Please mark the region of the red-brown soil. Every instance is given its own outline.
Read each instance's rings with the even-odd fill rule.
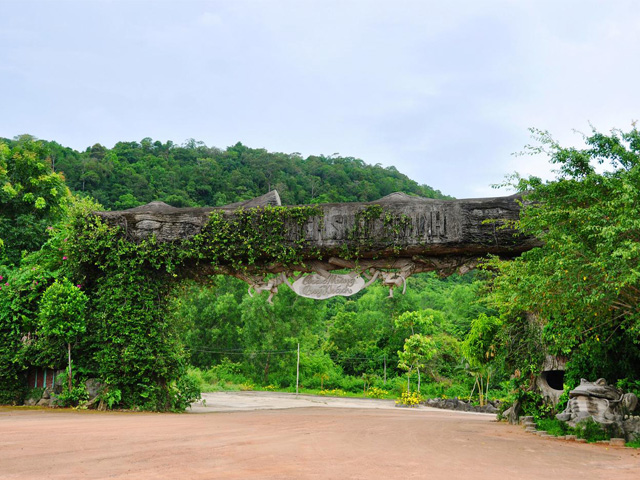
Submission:
[[[312,408],[195,414],[109,413],[0,408],[0,479],[148,478],[153,479],[390,479],[612,479],[640,479],[640,451],[542,438],[524,432],[521,427],[494,422],[490,416],[431,410],[393,409]]]

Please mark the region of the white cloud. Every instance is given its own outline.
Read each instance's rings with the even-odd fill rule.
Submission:
[[[209,27],[218,27],[223,25],[223,22],[221,16],[207,11],[201,14],[198,18],[197,23],[204,26]]]
[[[562,142],[580,142],[573,129],[589,131],[589,121],[604,132],[614,127],[627,128],[640,114],[637,80],[640,76],[640,11],[634,1],[441,1],[232,1],[169,2],[4,2],[0,8],[0,15],[12,21],[0,31],[0,88],[7,92],[0,121],[0,137],[28,132],[82,149],[95,143],[112,144],[119,140],[138,140],[146,136],[179,142],[192,137],[223,148],[239,141],[251,146],[308,154],[339,152],[374,164],[393,165],[419,182],[460,197],[495,195],[489,186],[513,171],[549,177],[551,167],[542,159],[510,156],[529,142],[527,127],[548,129]]]

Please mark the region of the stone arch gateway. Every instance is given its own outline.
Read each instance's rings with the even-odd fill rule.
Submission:
[[[255,199],[215,208],[176,208],[157,202],[124,211],[81,213],[72,220],[72,232],[68,237],[69,265],[89,299],[83,361],[85,369],[103,381],[118,398],[121,406],[160,410],[186,408],[191,397],[178,326],[166,313],[172,288],[178,287],[180,278],[200,278],[214,274],[232,275],[248,282],[251,293],[268,292],[270,300],[284,282],[298,292],[316,298],[345,294],[379,280],[391,289],[404,289],[406,278],[413,273],[435,271],[442,275],[473,268],[484,255],[492,254],[507,258],[516,256],[539,245],[537,239],[515,234],[513,227],[519,218],[521,198],[517,196],[461,200],[432,200],[395,193],[373,202],[290,206],[281,206],[277,191]]]
[[[302,221],[300,215],[281,216],[278,240],[281,246],[295,248],[296,256],[287,262],[269,255],[263,255],[252,259],[228,257],[218,262],[190,261],[190,269],[207,274],[221,273],[235,276],[249,283],[249,292],[270,291],[269,302],[279,286],[285,282],[299,294],[313,298],[327,298],[334,295],[348,295],[377,280],[390,287],[391,297],[394,287],[406,288],[406,278],[415,273],[435,271],[444,276],[474,268],[481,257],[491,254],[503,257],[513,257],[540,244],[535,238],[516,235],[512,224],[519,219],[522,198],[518,195],[503,197],[456,200],[438,200],[410,196],[403,193],[394,193],[372,202],[319,204],[312,206]],[[249,212],[271,211],[292,212],[300,206],[282,206],[276,190],[257,198],[220,207],[177,208],[158,202],[122,211],[97,212],[108,224],[119,227],[128,241],[136,243],[152,240],[162,244],[171,244],[188,241],[202,235],[215,214],[225,223]],[[329,273],[335,270],[350,270],[350,278],[345,278]],[[265,226],[255,223],[255,230],[261,230]],[[303,274],[313,274],[311,278],[303,278]]]

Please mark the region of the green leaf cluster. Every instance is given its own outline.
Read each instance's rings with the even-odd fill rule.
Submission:
[[[53,336],[61,338],[67,343],[71,342],[79,335],[86,332],[85,311],[88,299],[78,284],[74,285],[66,278],[56,281],[47,288],[39,302],[39,323],[38,334],[46,336]]]
[[[62,175],[52,170],[50,152],[46,145],[28,136],[23,136],[12,142],[12,147],[0,140],[0,240],[0,263],[18,266],[23,254],[38,250],[47,238],[46,228],[52,226],[64,216],[66,205],[70,197]]]
[[[490,303],[508,319],[521,318],[526,311],[536,316],[543,327],[543,341],[552,352],[572,356],[571,375],[576,381],[582,373],[596,378],[604,376],[611,381],[628,376],[637,378],[640,374],[638,348],[640,341],[640,193],[640,133],[635,126],[627,132],[617,130],[604,134],[594,131],[584,136],[585,148],[563,147],[546,132],[534,131],[539,144],[530,148],[532,154],[545,153],[558,168],[556,179],[546,182],[534,177],[523,179],[515,177],[515,187],[525,194],[519,229],[522,233],[536,236],[543,241],[543,246],[532,250],[512,261],[491,260],[486,266],[496,274],[491,281]],[[617,363],[625,357],[630,361]]]
[[[322,210],[313,206],[291,207],[267,207],[236,210],[233,214],[226,214],[221,211],[213,211],[207,223],[201,232],[182,246],[182,255],[185,259],[189,257],[216,265],[229,265],[233,268],[238,269],[258,263],[277,263],[289,265],[303,264],[302,252],[309,253],[303,230],[306,224],[314,217],[322,218]]]

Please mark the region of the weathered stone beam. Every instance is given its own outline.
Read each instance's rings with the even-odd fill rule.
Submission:
[[[410,257],[415,258],[441,256],[498,254],[503,255],[517,255],[539,244],[535,238],[514,235],[515,231],[508,224],[519,219],[520,207],[520,196],[456,200],[439,200],[414,197],[401,193],[394,193],[374,202],[329,204],[318,205],[324,210],[322,218],[314,218],[306,227],[304,235],[310,242],[310,246],[320,249],[327,256],[338,256],[345,243],[360,242],[371,246],[368,250],[361,250],[360,257],[374,259],[380,257]],[[383,216],[390,215],[394,218],[396,232],[390,235],[384,218],[374,220],[359,230],[367,237],[353,239],[353,234],[356,223],[363,220],[357,215],[372,205],[383,206]]]
[[[140,241],[155,235],[160,242],[169,242],[187,239],[199,233],[207,222],[212,211],[217,210],[232,212],[240,208],[246,208],[263,207],[268,205],[275,206],[281,206],[281,201],[278,192],[274,190],[260,197],[243,202],[239,202],[220,207],[180,208],[173,207],[162,202],[152,202],[142,206],[120,211],[95,212],[111,224],[123,227],[128,237],[135,241]]]
[[[401,193],[394,193],[374,202],[325,204],[316,205],[324,214],[312,218],[301,228],[292,226],[286,233],[289,241],[305,238],[310,258],[316,259],[319,251],[324,267],[317,265],[317,269],[333,270],[347,267],[340,258],[346,246],[358,246],[358,259],[378,268],[398,269],[410,260],[415,271],[449,271],[467,265],[472,267],[476,259],[487,254],[496,254],[504,257],[515,256],[540,244],[536,238],[515,235],[515,231],[509,227],[509,223],[518,220],[521,207],[518,196],[455,200],[439,200],[414,197]],[[237,209],[280,204],[280,198],[275,191],[256,199],[216,208],[176,208],[157,202],[123,211],[97,213],[110,223],[122,226],[131,240],[140,241],[153,235],[162,243],[187,239],[199,233],[213,210],[219,210],[232,217]],[[363,214],[376,205],[382,207],[383,214],[378,218],[369,218]],[[274,272],[283,271],[286,267],[271,265],[267,269]]]

